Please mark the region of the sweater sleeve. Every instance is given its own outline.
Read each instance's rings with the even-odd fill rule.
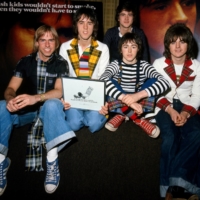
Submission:
[[[114,76],[116,77],[118,73],[119,69],[118,63],[116,60],[112,62],[106,67],[106,69],[102,75],[101,74],[100,80],[104,80],[106,83],[106,95],[107,95],[114,98],[118,99],[118,98],[122,93],[111,80]]]
[[[170,87],[170,85],[167,79],[165,79],[165,77],[156,71],[154,67],[150,64],[149,63],[144,61],[143,65],[143,69],[146,75],[146,77],[150,78],[154,78],[157,79],[151,86],[145,89],[145,90],[148,94],[149,98],[151,96],[156,96],[161,94],[168,90]]]

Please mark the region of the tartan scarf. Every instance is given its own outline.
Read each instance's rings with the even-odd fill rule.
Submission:
[[[43,125],[38,116],[34,122],[33,122],[29,128],[28,132],[27,141],[26,156],[25,167],[25,171],[35,171],[39,172],[40,171],[44,171],[43,167],[42,166],[42,150],[43,146],[45,149],[45,140],[43,132]]]
[[[50,63],[53,58],[53,54],[47,62],[44,62],[40,60],[38,53],[37,54],[36,58],[37,62],[37,93],[40,94],[47,92],[46,91],[46,80],[47,74],[46,70],[47,64],[49,61]]]
[[[28,131],[27,139],[26,156],[25,167],[25,171],[42,171],[44,170],[42,166],[42,149],[44,146],[46,142],[45,141],[43,130],[43,125],[39,117],[37,116],[36,118],[31,124]],[[47,73],[46,71],[47,63],[40,60],[38,55],[38,53],[36,57],[37,63],[37,92],[38,94],[45,93],[46,91],[46,81]],[[50,62],[52,58],[52,57],[47,61]]]
[[[98,42],[96,40],[92,39],[91,41],[90,52],[88,63],[89,75],[91,78],[94,71],[100,57],[102,52],[101,51],[96,49],[98,46]],[[73,68],[77,77],[79,74],[80,64],[78,46],[78,39],[73,39],[70,45],[71,45],[72,49],[68,49],[67,52],[68,55]]]

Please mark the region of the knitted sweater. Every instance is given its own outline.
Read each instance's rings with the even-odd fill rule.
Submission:
[[[123,62],[121,62],[122,70],[120,70],[119,61],[115,60],[108,65],[104,73],[101,75],[100,80],[105,80],[106,82],[106,93],[107,95],[117,99],[122,93],[115,86],[110,80],[112,77],[114,80],[118,80],[118,78],[121,78],[121,86],[124,91],[130,93],[134,93],[136,88],[137,67],[137,63],[133,64],[134,65],[129,65]],[[162,93],[168,89],[170,88],[168,81],[160,74],[156,71],[154,67],[147,62],[143,60],[141,60],[139,64],[139,72],[138,70],[139,76],[139,83],[138,81],[139,87],[139,89],[148,78],[156,78],[157,80],[154,84],[149,87],[144,90],[147,91],[149,97],[152,96],[158,95]]]

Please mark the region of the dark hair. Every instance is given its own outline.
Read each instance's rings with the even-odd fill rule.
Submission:
[[[194,42],[194,38],[192,33],[190,29],[183,23],[176,23],[169,27],[164,37],[164,45],[165,49],[163,54],[166,58],[170,58],[171,57],[171,53],[170,52],[169,47],[171,43],[176,41],[179,38],[183,41],[188,44],[188,46],[186,54],[188,58],[193,58],[195,57]]]
[[[73,25],[74,37],[77,38],[78,38],[78,31],[77,24],[81,17],[83,16],[90,19],[94,24],[94,29],[92,35],[92,36],[96,41],[98,30],[98,21],[97,16],[94,9],[88,7],[82,6],[84,7],[79,8],[76,12],[73,17]]]
[[[124,34],[120,40],[118,45],[118,49],[121,54],[122,45],[128,42],[133,42],[137,44],[138,46],[138,52],[136,58],[139,59],[141,58],[142,54],[142,41],[140,37],[140,36],[135,33],[129,32],[128,32]]]
[[[130,12],[134,13],[133,14],[134,19],[133,20],[133,24],[137,22],[138,12],[138,8],[135,3],[134,5],[131,1],[125,1],[125,0],[121,2],[116,9],[115,18],[117,24],[119,27],[119,20],[118,22],[119,15],[122,11],[123,10]]]

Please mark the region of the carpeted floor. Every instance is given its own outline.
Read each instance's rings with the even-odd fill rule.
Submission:
[[[7,175],[8,184],[6,190],[0,199],[10,199],[17,198],[22,200],[27,199],[44,200],[49,199],[88,200],[159,200],[159,162],[161,138],[153,139],[146,135],[144,131],[130,121],[123,123],[116,132],[110,132],[104,128],[95,134],[91,134],[86,127],[77,132],[77,138],[66,148],[59,154],[59,163],[61,176],[60,185],[54,194],[48,194],[44,191],[45,165],[45,149],[43,158],[44,172],[25,172],[26,136],[28,125],[14,130],[10,142],[9,156],[11,160],[11,165]]]

